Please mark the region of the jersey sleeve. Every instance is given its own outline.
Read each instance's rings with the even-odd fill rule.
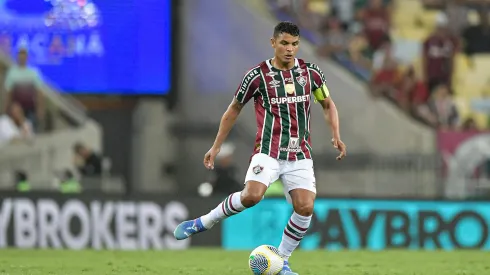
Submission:
[[[311,63],[308,64],[308,69],[310,74],[312,78],[312,94],[313,94],[315,98],[315,102],[322,101],[330,96],[330,93],[327,87],[325,77],[323,73],[319,67],[315,64]]]
[[[235,93],[235,97],[237,101],[243,104],[246,104],[254,95],[257,91],[259,87],[260,79],[260,73],[259,68],[255,68],[253,69],[248,71],[243,78]]]

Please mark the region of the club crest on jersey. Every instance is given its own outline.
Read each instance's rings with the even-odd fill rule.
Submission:
[[[301,75],[301,76],[296,77],[296,80],[298,83],[299,84],[303,87],[306,85],[307,81],[306,77]]]
[[[253,167],[253,173],[257,175],[258,174],[262,172],[263,171],[263,167],[259,165],[255,165],[257,166]]]

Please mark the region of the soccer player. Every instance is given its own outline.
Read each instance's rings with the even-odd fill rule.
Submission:
[[[289,258],[305,234],[310,224],[316,193],[315,177],[313,167],[310,131],[310,110],[313,97],[323,108],[325,118],[330,125],[333,137],[331,141],[333,145],[340,153],[336,159],[340,160],[346,156],[346,147],[340,138],[338,112],[327,88],[324,75],[317,65],[295,58],[300,42],[300,30],[294,23],[282,22],[275,27],[271,43],[274,53],[274,58],[262,62],[248,71],[239,86],[231,103],[221,119],[219,130],[213,146],[204,156],[204,166],[213,170],[215,158],[244,106],[249,100],[254,99],[257,127],[257,131],[253,154],[246,176],[244,190],[231,194],[221,203],[207,214],[196,219],[182,222],[174,231],[175,238],[180,240],[210,229],[219,222],[259,203],[270,184],[280,178],[284,184],[287,198],[293,205],[294,211],[283,232],[283,237],[278,249],[285,262],[281,275],[294,275],[289,266]]]

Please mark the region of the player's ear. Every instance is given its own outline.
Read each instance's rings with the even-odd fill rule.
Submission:
[[[274,48],[275,48],[275,44],[276,42],[274,37],[271,37],[270,42],[271,40],[271,47]]]

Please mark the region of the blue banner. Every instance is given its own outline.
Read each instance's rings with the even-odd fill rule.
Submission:
[[[29,63],[40,70],[45,78],[65,91],[73,93],[122,94],[167,94],[171,87],[171,0],[126,0],[122,1],[106,0],[0,0],[0,48],[14,55],[20,47],[29,49]]]
[[[305,250],[320,249],[336,250],[341,249],[362,249],[377,250],[401,248],[406,249],[442,249],[446,250],[461,249],[475,249],[490,250],[490,245],[488,228],[490,221],[490,203],[486,202],[401,201],[330,199],[317,199],[311,225],[307,234],[300,244],[300,248]],[[224,221],[222,240],[223,247],[227,249],[245,249],[249,250],[263,244],[279,245],[284,228],[293,211],[292,206],[284,200],[274,199],[266,199],[256,206]]]

